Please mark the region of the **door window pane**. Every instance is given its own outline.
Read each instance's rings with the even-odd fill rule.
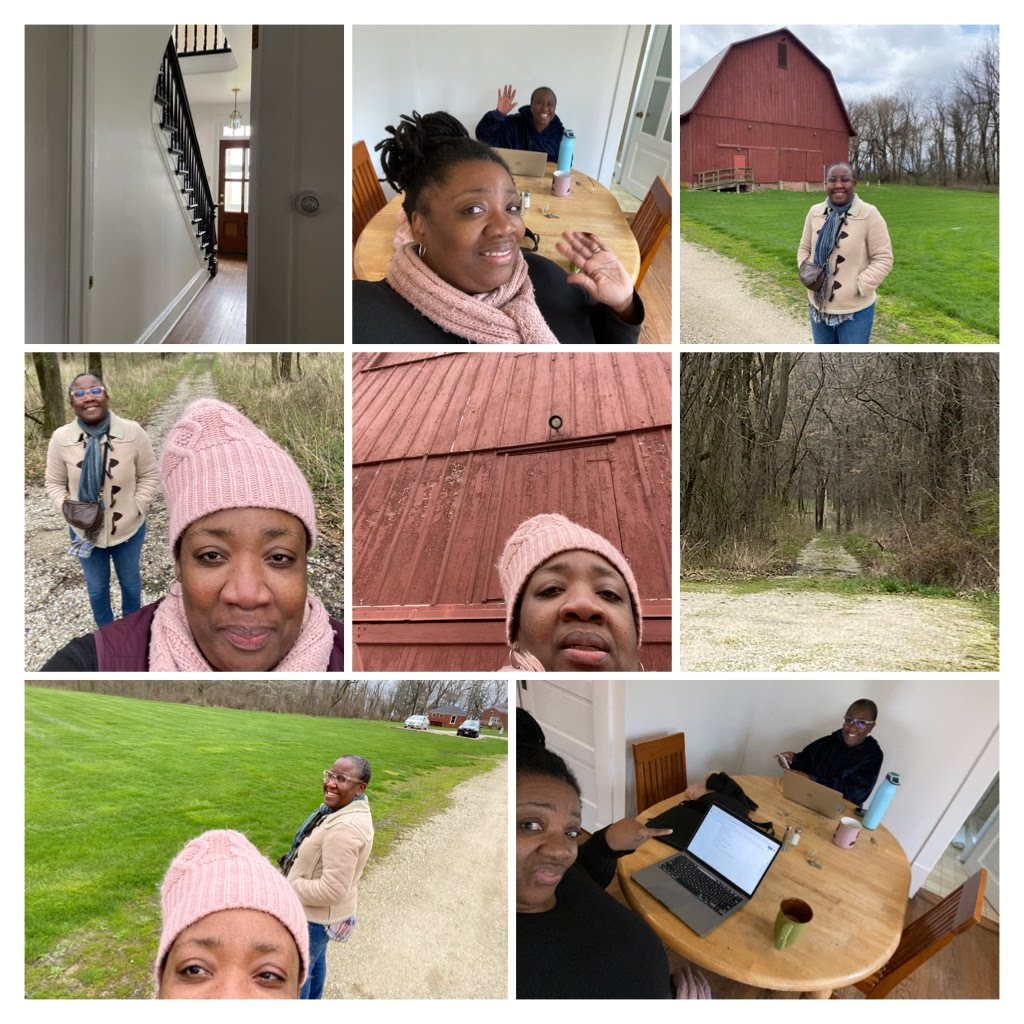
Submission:
[[[641,129],[643,133],[653,137],[657,136],[657,130],[669,92],[669,81],[657,80],[653,85],[650,98]]]
[[[227,212],[242,212],[242,183],[239,181],[225,181],[224,202],[224,210]]]

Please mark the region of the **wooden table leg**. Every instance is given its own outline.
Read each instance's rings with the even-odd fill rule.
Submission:
[[[804,998],[813,999],[830,999],[832,994],[832,990],[821,990],[817,991],[805,992],[803,995]]]

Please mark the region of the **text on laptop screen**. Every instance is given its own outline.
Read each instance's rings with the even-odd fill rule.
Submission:
[[[778,847],[777,842],[712,804],[687,850],[748,895],[752,894],[769,866]]]

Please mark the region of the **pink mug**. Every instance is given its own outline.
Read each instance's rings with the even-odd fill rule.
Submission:
[[[853,818],[845,816],[841,818],[833,837],[833,843],[839,847],[844,848],[851,848],[854,844],[861,830],[862,826],[860,822]]]
[[[571,171],[560,171],[556,170],[553,175],[552,191],[555,196],[565,196],[569,194],[571,185]]]

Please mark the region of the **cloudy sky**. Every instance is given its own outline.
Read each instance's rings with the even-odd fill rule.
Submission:
[[[925,96],[947,84],[951,69],[966,60],[986,33],[995,32],[995,27],[977,26],[935,25],[810,26],[788,23],[787,27],[831,69],[844,100],[851,101],[880,92],[893,92],[906,83],[914,83],[920,95]],[[680,73],[681,81],[730,43],[783,27],[777,23],[772,25],[682,26],[680,37]]]

